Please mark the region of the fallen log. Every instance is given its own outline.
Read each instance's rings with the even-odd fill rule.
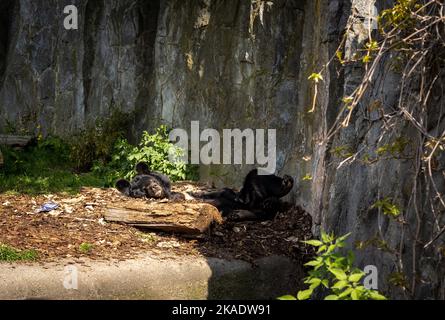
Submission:
[[[27,145],[31,140],[34,137],[30,136],[8,135],[4,134],[0,134],[0,145],[7,145],[12,146],[23,147]]]
[[[111,222],[118,222],[128,224],[134,226],[163,231],[195,235],[203,233],[208,229],[212,222],[221,223],[222,219],[220,213],[214,206],[205,203],[175,202],[145,202],[138,200],[132,200],[119,203],[113,203],[113,205],[108,207],[104,215],[105,220]]]

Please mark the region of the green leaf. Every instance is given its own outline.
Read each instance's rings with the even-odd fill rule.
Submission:
[[[340,298],[343,298],[349,295],[353,290],[353,288],[348,288],[346,289],[341,293],[337,296]]]
[[[317,260],[313,260],[311,261],[310,261],[304,264],[306,266],[314,266],[314,267],[319,265],[323,262]]]
[[[362,293],[358,290],[354,289],[351,293],[351,296],[352,300],[360,300],[361,294]]]
[[[331,244],[326,252],[329,253],[333,252],[336,248],[337,246],[333,244],[332,245]]]
[[[345,272],[341,269],[336,268],[332,268],[328,270],[339,280],[346,280],[347,278],[347,276]]]
[[[329,295],[325,297],[324,300],[337,300],[340,298],[336,295]]]
[[[338,289],[340,290],[344,288],[349,285],[348,281],[344,280],[343,280],[336,282],[332,287],[332,289]]]
[[[280,297],[276,298],[279,300],[297,300],[294,296],[290,295],[285,295]]]
[[[312,246],[316,246],[317,247],[323,245],[323,242],[322,242],[318,240],[308,240],[306,241],[301,241],[304,243],[308,244]]]
[[[370,55],[368,54],[364,56],[362,60],[363,63],[369,63],[371,60],[372,59]]]
[[[308,78],[308,80],[312,80],[316,83],[317,83],[321,80],[323,80],[323,78],[321,74],[319,73],[312,73]]]
[[[326,245],[321,245],[323,246],[320,246],[317,252],[317,254],[318,254],[326,250]]]
[[[324,232],[321,232],[321,236],[322,240],[324,243],[328,243],[330,242],[330,238],[329,235]]]
[[[327,279],[325,279],[321,281],[321,283],[325,288],[329,288],[329,280]]]
[[[297,295],[298,300],[305,300],[309,299],[313,292],[313,290],[311,289],[306,289],[308,290],[299,291]]]
[[[317,285],[321,283],[321,279],[317,278],[312,278],[307,281],[305,281],[305,283],[312,284],[317,284]]]
[[[350,275],[348,280],[351,282],[356,282],[360,281],[360,279],[365,275],[362,273],[355,273],[351,275]]]
[[[348,104],[349,104],[354,101],[353,97],[349,96],[344,97],[342,99],[343,103]]]
[[[348,233],[338,238],[336,242],[338,242],[336,243],[342,242],[348,238],[351,234],[352,233]]]
[[[387,298],[376,291],[375,290],[371,290],[370,293],[370,298],[374,300],[387,300]]]

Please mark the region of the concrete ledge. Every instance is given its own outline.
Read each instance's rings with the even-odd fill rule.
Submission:
[[[154,258],[147,255],[132,260],[112,262],[85,260],[75,265],[66,261],[43,264],[18,264],[0,263],[0,299],[273,299],[284,294],[295,293],[303,276],[302,267],[286,257],[274,256],[259,259],[252,265],[246,262],[237,260],[231,261],[213,258],[196,257]],[[71,280],[77,272],[77,289],[66,289],[65,286],[74,287],[76,282]]]

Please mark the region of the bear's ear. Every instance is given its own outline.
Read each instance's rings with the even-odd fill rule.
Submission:
[[[138,175],[139,174],[149,174],[150,172],[149,167],[146,163],[142,162],[140,162],[136,165],[135,169]]]
[[[128,196],[130,196],[130,186],[131,188],[130,182],[124,179],[121,179],[116,182],[116,188],[122,193]]]

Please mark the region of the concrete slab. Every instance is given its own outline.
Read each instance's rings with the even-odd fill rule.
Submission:
[[[153,257],[147,254],[134,259],[116,262],[83,260],[75,264],[66,260],[55,263],[35,264],[0,263],[0,299],[273,299],[281,295],[296,292],[303,276],[302,267],[286,257],[276,256],[267,257],[256,260],[253,265],[243,261],[200,257],[183,257],[167,258]]]

